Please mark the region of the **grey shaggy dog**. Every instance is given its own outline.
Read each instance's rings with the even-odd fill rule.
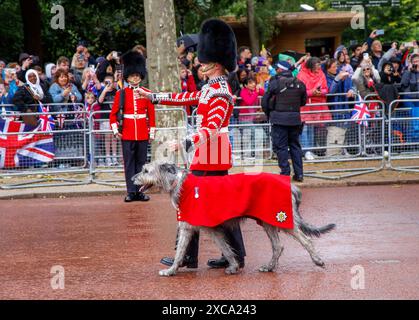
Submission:
[[[229,265],[225,270],[225,274],[234,274],[238,273],[239,267],[235,254],[225,239],[222,231],[221,226],[232,226],[237,223],[246,218],[237,218],[227,221],[222,225],[211,228],[205,227],[194,226],[184,221],[179,222],[179,235],[174,263],[170,268],[162,270],[158,273],[162,276],[170,276],[175,275],[184,258],[186,250],[193,234],[200,229],[207,230],[229,263]],[[144,165],[143,170],[132,178],[134,183],[141,186],[140,192],[144,192],[153,186],[159,187],[170,194],[173,205],[177,210],[183,182],[190,171],[178,168],[174,164],[166,163],[153,162],[148,164]],[[294,225],[294,229],[282,229],[282,231],[296,239],[307,251],[310,255],[312,260],[317,266],[324,267],[325,264],[316,252],[310,238],[314,236],[318,237],[322,234],[330,231],[335,228],[335,224],[329,224],[322,227],[315,227],[310,225],[303,221],[299,212],[299,207],[302,195],[300,190],[296,185],[291,185]],[[262,221],[262,225],[271,242],[273,254],[271,259],[266,265],[262,265],[258,270],[262,272],[271,272],[275,270],[278,264],[278,260],[283,250],[278,234],[280,229]]]

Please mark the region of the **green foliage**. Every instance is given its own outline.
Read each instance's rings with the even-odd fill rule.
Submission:
[[[419,38],[419,9],[417,0],[401,0],[401,7],[375,7],[367,9],[368,15],[368,34],[375,29],[385,29],[385,34],[379,38],[382,42],[389,43],[393,41],[404,42]],[[352,40],[359,42],[365,41],[363,29],[354,30],[349,27],[344,32],[342,36],[344,44],[348,44]],[[322,4],[322,8],[329,10],[336,10],[330,8],[329,4],[332,0],[321,0]]]
[[[0,19],[1,23],[0,32],[0,59],[5,59],[9,62],[17,62],[19,54],[23,49],[23,37],[22,28],[23,28],[20,10],[19,6],[15,4],[19,2],[15,0],[13,1],[0,1]]]
[[[58,2],[49,0],[40,0],[43,19],[44,17],[42,35],[48,40],[47,47],[48,51],[47,58],[54,59],[61,55],[65,55],[71,57],[74,52],[78,40],[82,39],[88,41],[89,45],[89,50],[95,55],[106,55],[113,50],[125,51],[140,43],[145,44],[145,27],[143,1],[133,0],[129,1],[119,0],[108,0],[98,1],[82,0],[78,1],[62,0],[57,3],[64,7],[65,11],[65,30],[55,30],[51,28],[49,22],[53,15],[50,12],[51,5]]]
[[[61,55],[71,58],[74,53],[78,40],[82,39],[89,41],[89,49],[93,55],[107,55],[111,50],[125,51],[138,44],[146,45],[143,1],[137,0],[104,0],[100,1],[84,0],[38,0],[41,11],[42,21],[42,36],[45,55],[43,61],[54,61]],[[3,24],[0,30],[1,43],[0,50],[0,56],[9,60],[14,59],[23,51],[23,30],[19,1],[13,0],[1,0],[0,18]],[[51,11],[51,7],[55,4],[63,5],[65,12],[65,30],[55,30],[51,28],[50,21],[54,15]]]
[[[78,40],[83,39],[90,41],[89,49],[93,55],[105,55],[113,50],[125,51],[137,44],[146,44],[143,0],[104,0],[100,1],[86,0],[38,0],[42,16],[42,36],[45,55],[44,61],[55,61],[58,56],[63,55],[72,58]],[[375,8],[369,8],[369,29],[385,29],[385,35],[379,38],[384,41],[408,41],[419,38],[419,16],[417,0],[402,0],[402,7],[398,8],[383,7]],[[238,18],[246,17],[246,0],[174,0],[177,19],[177,27],[179,28],[180,17],[184,17],[185,33],[194,33],[199,31],[200,25],[205,18],[228,15],[232,15]],[[300,4],[305,3],[314,7],[318,10],[336,10],[330,8],[330,0],[255,0],[255,20],[262,44],[279,31],[273,20],[279,12],[301,11]],[[0,58],[4,58],[9,61],[16,61],[19,53],[23,51],[23,27],[19,4],[18,0],[0,0],[0,20],[2,24],[0,31]],[[53,4],[61,4],[65,10],[65,30],[55,30],[50,27],[50,22],[53,15],[50,11]],[[347,28],[343,35],[343,43],[348,44],[350,40],[364,41],[364,30],[354,30]]]

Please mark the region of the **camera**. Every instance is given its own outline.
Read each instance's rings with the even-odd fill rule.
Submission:
[[[107,86],[111,85],[111,81],[109,80],[105,80],[105,85]]]
[[[375,34],[378,36],[380,35],[384,35],[384,30],[382,29],[378,29],[380,30],[376,30]]]

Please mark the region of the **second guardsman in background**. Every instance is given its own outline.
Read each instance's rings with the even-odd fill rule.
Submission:
[[[131,179],[134,175],[140,172],[147,159],[147,152],[149,141],[154,139],[155,131],[155,114],[154,105],[147,99],[141,96],[138,92],[139,88],[148,91],[145,87],[140,87],[140,83],[146,74],[145,60],[143,56],[136,52],[128,52],[121,57],[124,66],[123,73],[123,78],[129,85],[116,93],[110,116],[110,124],[114,135],[122,140],[122,147],[127,194],[125,198],[125,202],[138,201],[148,201],[150,197],[138,191],[140,186],[136,186]]]

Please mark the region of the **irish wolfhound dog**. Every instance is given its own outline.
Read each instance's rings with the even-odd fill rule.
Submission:
[[[141,186],[141,193],[153,186],[157,186],[161,188],[166,192],[170,193],[172,204],[177,210],[182,189],[182,185],[188,174],[188,170],[178,168],[174,164],[153,162],[149,164],[144,165],[142,172],[133,177],[134,183]],[[224,270],[228,274],[236,274],[239,269],[239,265],[236,259],[235,254],[225,239],[220,225],[212,228],[206,227],[194,226],[184,221],[180,221],[178,226],[179,230],[179,235],[174,263],[171,267],[160,271],[159,274],[163,276],[170,276],[175,275],[184,258],[187,247],[194,232],[199,229],[203,229],[207,230],[229,263],[229,266]],[[295,239],[307,250],[310,255],[312,260],[317,266],[324,267],[324,263],[315,250],[310,238],[312,236],[318,237],[322,234],[332,230],[336,224],[331,224],[321,227],[315,227],[310,225],[303,221],[298,210],[301,200],[301,192],[297,186],[291,184],[292,205],[294,224],[294,229],[282,229],[285,233],[290,235]],[[264,272],[270,272],[275,270],[277,266],[279,258],[283,250],[278,234],[279,228],[262,221],[261,223],[272,244],[273,255],[271,259],[267,264],[260,267],[259,271]],[[222,226],[231,226],[240,222],[244,218],[234,218],[224,223]]]

